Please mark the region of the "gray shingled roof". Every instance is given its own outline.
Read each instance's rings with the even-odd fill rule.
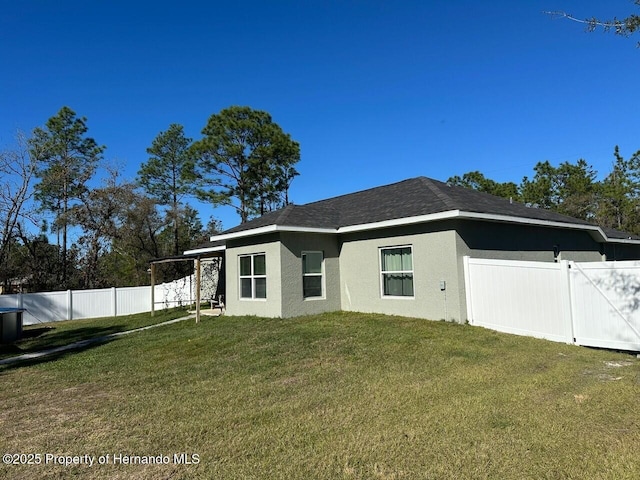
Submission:
[[[520,203],[463,187],[449,185],[443,182],[424,177],[418,177],[396,183],[302,205],[290,205],[223,232],[223,234],[234,233],[271,225],[299,227],[336,229],[342,227],[365,224],[458,210],[466,212],[507,216],[577,225],[593,225],[588,222],[563,215],[544,209],[528,207]],[[607,229],[607,235],[611,238],[628,238],[629,234]]]

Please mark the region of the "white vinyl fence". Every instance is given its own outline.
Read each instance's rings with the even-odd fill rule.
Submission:
[[[24,308],[23,319],[23,325],[29,325],[44,322],[126,315],[151,311],[151,287],[147,286],[137,287],[111,288],[104,289],[34,293],[10,295],[0,295],[0,308],[5,307]],[[155,309],[158,310],[177,306],[192,304],[195,297],[195,281],[192,276],[155,286]]]
[[[640,351],[640,261],[579,263],[566,261],[554,263],[476,259],[465,257],[464,262],[467,309],[467,316],[470,323],[500,331],[586,346],[636,351]]]

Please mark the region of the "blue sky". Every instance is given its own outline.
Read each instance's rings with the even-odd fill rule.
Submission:
[[[625,39],[600,32],[588,34],[581,25],[541,13],[548,10],[564,10],[580,18],[623,16],[639,12],[631,0],[545,0],[333,1],[102,1],[0,0],[0,146],[10,146],[15,130],[31,131],[67,105],[86,119],[90,135],[106,147],[105,159],[120,166],[123,177],[133,180],[153,139],[172,123],[182,124],[190,137],[198,139],[209,116],[233,104],[269,111],[275,121],[301,145],[300,175],[293,183],[289,198],[300,204],[421,175],[443,180],[475,169],[498,181],[520,181],[538,161],[550,160],[553,164],[585,158],[603,177],[612,165],[614,145],[619,145],[625,158],[640,148],[637,82],[640,66],[638,38]],[[229,229],[240,221],[232,210],[191,203],[200,210],[203,223],[213,214]]]

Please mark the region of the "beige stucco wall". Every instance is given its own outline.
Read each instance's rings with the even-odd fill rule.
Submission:
[[[330,311],[340,310],[341,306],[340,297],[340,277],[339,252],[337,235],[324,235],[305,233],[281,233],[281,239],[282,305],[282,317],[288,317],[315,314]],[[302,269],[302,253],[306,251],[322,251],[324,255],[324,297],[304,299],[303,294]]]
[[[340,287],[339,250],[336,235],[323,235],[300,233],[281,233],[271,235],[241,239],[228,242],[226,250],[226,314],[231,315],[255,315],[269,317],[288,317],[321,313],[328,311],[340,310]],[[253,300],[241,299],[239,293],[239,255],[265,253],[267,280],[267,300]],[[301,256],[303,251],[323,251],[324,257],[325,296],[321,299],[304,299],[302,287],[302,263]]]
[[[229,241],[226,250],[226,283],[227,313],[231,315],[255,315],[271,317],[288,317],[340,310],[381,313],[437,320],[443,319],[463,322],[467,319],[465,298],[463,257],[541,261],[554,262],[554,244],[559,246],[561,260],[588,261],[603,261],[604,248],[587,232],[517,225],[454,220],[339,235],[286,232]],[[414,298],[384,298],[381,292],[380,247],[412,245],[414,270]],[[239,298],[238,255],[265,253],[267,273],[267,300],[247,300]],[[303,251],[322,251],[324,255],[324,299],[304,299],[302,291],[302,264],[301,255]],[[441,289],[441,281],[445,281],[445,290]]]
[[[265,317],[282,317],[282,284],[280,280],[281,276],[281,250],[278,235],[267,235],[258,237],[252,237],[228,242],[226,248],[226,315],[255,315]],[[266,286],[267,292],[266,299],[241,299],[239,292],[239,255],[265,253],[266,271]]]
[[[413,227],[393,229],[344,236],[341,250],[340,261],[342,300],[342,309],[350,311],[373,312],[437,320],[443,319],[461,321],[461,298],[459,273],[457,267],[456,242],[456,234],[443,223],[437,226],[432,224]],[[412,245],[414,276],[414,298],[386,298],[381,295],[380,247]],[[445,281],[445,289],[441,290],[440,281]]]

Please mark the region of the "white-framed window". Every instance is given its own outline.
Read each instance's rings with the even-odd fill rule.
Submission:
[[[302,252],[303,286],[303,298],[324,298],[324,256],[322,251],[309,251],[307,252]]]
[[[381,292],[383,297],[414,297],[412,246],[408,246],[386,247],[380,249]]]
[[[239,262],[240,299],[266,299],[266,257],[264,253],[257,253],[259,254],[239,255]]]

